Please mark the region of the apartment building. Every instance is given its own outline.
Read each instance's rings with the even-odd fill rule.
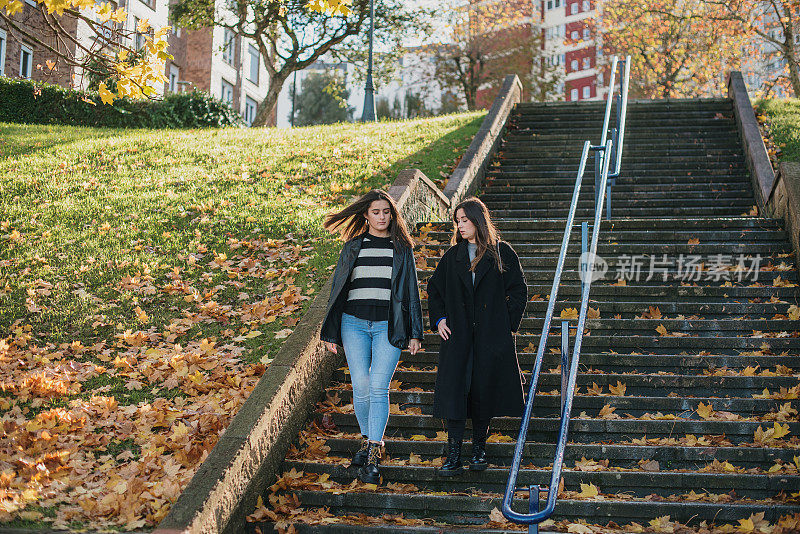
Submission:
[[[600,43],[592,28],[598,17],[597,4],[598,0],[540,0],[541,26],[544,35],[545,59],[550,65],[563,66],[564,72],[564,81],[560,91],[566,101],[592,100],[604,97],[602,69],[598,68],[598,60],[602,53]]]
[[[207,92],[238,110],[249,125],[255,117],[257,106],[266,96],[269,82],[263,59],[255,43],[221,26],[193,31],[175,27],[168,37],[169,51],[175,58],[166,62],[164,74],[168,82],[155,88],[159,95],[196,89]],[[25,0],[24,9],[13,17],[13,23],[37,39],[31,39],[0,21],[0,75],[30,79],[85,89],[90,82],[80,69],[68,66],[47,49],[46,45],[55,47],[58,39],[34,0]],[[148,20],[152,29],[169,25],[169,0],[120,0],[119,7],[125,8],[128,14],[125,27],[131,36],[128,45],[137,50],[144,46],[146,35],[136,31],[140,21]],[[85,22],[65,15],[59,21],[78,43],[66,51],[81,59],[81,45],[95,48],[96,35]],[[54,72],[45,67],[48,60],[55,62],[57,66]]]

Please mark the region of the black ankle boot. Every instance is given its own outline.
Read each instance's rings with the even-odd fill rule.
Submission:
[[[378,467],[381,456],[381,444],[378,443],[368,442],[368,447],[366,463],[358,469],[358,478],[364,483],[379,484],[381,476],[380,471]]]
[[[368,457],[369,441],[366,436],[362,436],[363,440],[358,451],[354,455],[351,462],[351,467],[359,467],[364,465]]]
[[[443,476],[452,476],[457,475],[463,472],[463,467],[461,457],[462,442],[452,438],[448,438],[448,448],[446,460],[442,466],[437,472],[438,475]]]
[[[487,469],[488,465],[485,449],[485,441],[473,441],[472,450],[472,457],[470,462],[469,469],[473,471],[482,471]]]

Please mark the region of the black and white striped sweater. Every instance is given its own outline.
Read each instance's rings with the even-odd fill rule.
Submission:
[[[381,321],[388,320],[388,311],[391,295],[391,281],[394,249],[391,239],[367,234],[363,239],[361,249],[353,267],[349,280],[349,290],[344,312],[362,319],[374,321]]]

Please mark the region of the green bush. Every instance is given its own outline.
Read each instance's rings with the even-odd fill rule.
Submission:
[[[58,124],[103,127],[130,128],[177,128],[243,126],[242,117],[228,105],[201,91],[169,94],[161,101],[146,100],[118,99],[111,105],[103,105],[98,94],[92,91],[84,92],[49,84],[20,79],[0,78],[0,122],[39,124]]]

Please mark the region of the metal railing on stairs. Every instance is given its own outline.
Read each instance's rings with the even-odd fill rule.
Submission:
[[[555,509],[559,488],[582,343],[599,235],[601,213],[606,202],[606,218],[611,216],[610,199],[613,179],[619,176],[624,142],[630,68],[630,55],[621,61],[613,57],[601,141],[597,146],[588,140],[584,143],[553,282],[537,351],[527,400],[513,457],[502,505],[502,514],[512,522],[529,525],[529,533],[538,533],[538,524],[552,515]],[[561,321],[561,417],[550,483],[547,489],[546,506],[540,511],[540,485],[531,485],[526,488],[517,488],[517,481],[525,446],[546,346],[551,330],[551,324],[580,195],[581,187],[590,152],[595,155],[595,199],[591,243],[587,252],[588,222],[581,223],[582,253],[580,261],[581,281],[581,302],[571,359],[569,355],[569,321]],[[514,495],[520,489],[529,493],[529,513],[518,513],[511,508]],[[609,134],[613,98],[616,98],[616,124]],[[620,92],[615,96],[617,73],[619,69]]]

